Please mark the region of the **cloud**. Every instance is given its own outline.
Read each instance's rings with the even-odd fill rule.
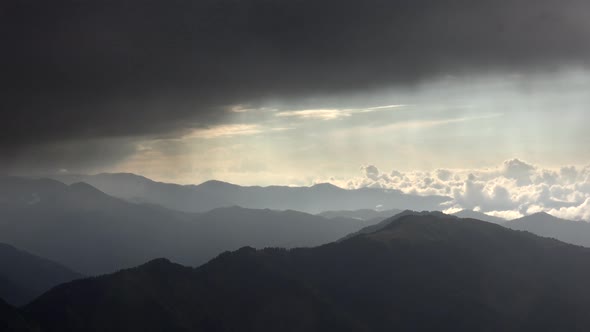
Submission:
[[[25,150],[7,149],[0,146],[0,174],[4,173],[20,175],[28,175],[32,174],[45,175],[54,173],[66,168],[70,173],[95,172],[101,172],[104,168],[123,161],[132,155],[138,152],[138,147],[133,140],[121,139],[116,140],[110,139],[89,139],[85,140],[51,143],[34,146]]]
[[[313,119],[330,120],[337,119],[343,117],[348,117],[352,114],[344,110],[332,109],[317,109],[313,110],[288,111],[279,112],[275,116],[282,117],[294,117],[304,119]]]
[[[573,220],[583,220],[590,221],[590,196],[581,204],[577,206],[564,207],[557,209],[552,209],[547,212],[551,214],[561,218]]]
[[[559,217],[576,220],[585,220],[590,222],[590,167],[579,168],[572,166],[564,166],[556,170],[543,168],[518,159],[510,159],[493,169],[438,169],[433,172],[416,171],[402,172],[395,170],[388,174],[381,171],[374,165],[360,167],[364,176],[343,181],[333,180],[334,184],[349,188],[371,187],[375,188],[396,189],[409,194],[449,196],[451,200],[441,209],[455,211],[462,209],[471,209],[508,219],[512,219],[538,212],[544,211]]]
[[[518,159],[514,159],[505,161],[503,167],[504,175],[509,178],[515,179],[519,185],[526,185],[531,183],[531,175],[534,170],[534,166],[528,164]]]
[[[281,111],[276,113],[276,117],[291,117],[303,119],[309,119],[332,120],[352,116],[353,114],[366,113],[389,110],[404,107],[407,105],[384,105],[382,106],[378,106],[365,108],[353,109],[312,109],[288,111]]]
[[[243,136],[256,135],[266,133],[273,133],[285,131],[294,129],[291,127],[275,127],[258,124],[229,124],[225,125],[218,125],[200,129],[196,129],[183,136],[182,139],[198,138],[209,139],[227,137]]]
[[[587,66],[590,55],[590,26],[587,17],[590,5],[587,1],[556,0],[410,1],[350,0],[252,1],[212,0],[196,1],[80,1],[70,0],[36,1],[4,0],[0,13],[0,28],[3,44],[0,61],[6,65],[0,77],[0,148],[11,153],[31,152],[41,145],[68,144],[75,141],[138,137],[178,137],[196,128],[227,124],[227,116],[248,113],[245,109],[227,110],[232,105],[255,105],[267,99],[292,99],[329,95],[339,96],[396,86],[408,87],[439,78],[491,73],[525,74],[576,65]],[[333,119],[336,115],[329,110],[288,115]],[[439,123],[415,123],[406,125],[421,126]],[[108,149],[94,157],[99,159]]]
[[[520,218],[524,216],[524,215],[517,211],[509,210],[505,211],[490,211],[486,212],[486,214],[492,216],[502,218],[507,220],[511,220]]]
[[[435,172],[436,175],[439,180],[444,181],[449,181],[451,178],[453,174],[454,173],[450,170],[442,169],[437,169]]]
[[[369,166],[364,166],[360,168],[365,172],[365,176],[370,179],[378,182],[380,173],[376,166],[372,165],[367,165]]]
[[[384,132],[401,129],[423,129],[447,125],[452,124],[461,123],[478,120],[488,119],[503,116],[500,112],[496,114],[486,114],[478,116],[466,117],[453,118],[441,119],[430,119],[416,120],[402,121],[390,124],[378,126],[370,129],[373,131],[380,132]]]
[[[258,134],[263,132],[263,128],[259,125],[253,124],[234,124],[230,125],[221,125],[203,129],[197,129],[188,134],[183,137],[186,138],[204,138],[208,139],[212,138],[227,137]]]

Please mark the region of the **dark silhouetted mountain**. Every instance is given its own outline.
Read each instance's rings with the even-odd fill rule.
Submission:
[[[460,218],[467,218],[480,220],[489,222],[497,224],[503,224],[507,220],[502,218],[498,217],[491,216],[484,213],[471,210],[461,210],[461,211],[451,214]]]
[[[393,209],[389,210],[379,211],[372,209],[361,209],[357,210],[347,210],[329,211],[325,211],[318,214],[320,216],[328,218],[335,218],[340,217],[356,219],[368,221],[369,220],[385,219],[399,214],[402,210],[397,209]]]
[[[0,298],[0,331],[5,332],[30,332],[39,331],[38,327],[34,324],[25,319],[19,310],[11,306],[5,302]]]
[[[590,303],[590,250],[477,220],[430,214],[409,214],[393,220],[382,230],[314,248],[285,250],[244,248],[232,253],[224,253],[198,269],[187,268],[162,259],[111,275],[76,281],[56,287],[25,307],[25,312],[40,323],[46,332],[82,331],[346,331],[585,331],[590,324],[587,308]]]
[[[540,236],[554,238],[564,242],[583,246],[590,247],[590,224],[583,221],[576,221],[561,219],[546,213],[542,212],[505,222],[503,225],[511,229],[527,231]]]
[[[347,190],[328,184],[320,184],[309,187],[272,186],[264,187],[254,186],[248,187],[235,185],[219,181],[208,181],[198,185],[179,185],[156,182],[133,174],[119,173],[117,174],[80,175],[56,175],[55,178],[66,183],[70,183],[83,181],[112,196],[136,202],[157,204],[175,210],[190,212],[202,212],[221,207],[238,206],[256,209],[268,208],[278,210],[294,210],[312,213],[318,213],[322,211],[335,210],[373,209],[377,206],[381,205],[383,209],[424,209],[433,210],[440,209],[440,203],[450,200],[449,197],[408,195],[396,190],[373,189],[367,188],[352,190]]]
[[[199,265],[227,250],[234,250],[246,245],[261,248],[272,246],[292,247],[315,246],[333,241],[366,225],[364,221],[342,218],[330,219],[293,211],[255,210],[235,207],[221,208],[203,214],[192,214],[174,211],[153,205],[132,203],[109,196],[85,183],[68,185],[52,180],[34,180],[18,178],[0,178],[0,201],[4,203],[0,210],[0,240],[37,255],[42,256],[70,267],[86,275],[94,275],[113,272],[123,268],[134,266],[157,257],[165,257],[187,265]]]
[[[61,265],[17,249],[11,246],[0,243],[0,297],[15,306],[24,305],[51,288],[59,284],[76,279],[81,278],[82,276]]]
[[[172,263],[164,259],[158,259],[133,269],[124,270],[112,275],[79,281],[63,285],[41,297],[25,309],[31,316],[39,318],[45,331],[245,331],[330,331],[337,327],[347,330],[327,304],[312,294],[305,286],[274,273],[247,256],[255,253],[254,249],[245,249],[238,251],[243,258],[227,254],[221,258],[197,270]]]

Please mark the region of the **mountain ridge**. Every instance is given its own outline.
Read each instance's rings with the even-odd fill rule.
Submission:
[[[160,259],[114,274],[65,284],[43,295],[25,308],[25,312],[39,321],[47,331],[84,331],[93,325],[104,331],[217,331],[238,329],[242,331],[381,331],[398,330],[427,331],[439,330],[468,331],[579,331],[590,322],[586,309],[590,301],[590,285],[584,282],[590,275],[590,250],[481,221],[430,214],[406,214],[377,232],[358,235],[345,240],[311,248],[282,249],[278,248],[255,249],[250,247],[223,253],[198,268],[188,268]]]
[[[109,195],[84,183],[65,185],[56,181],[46,188],[44,180],[21,180],[17,198],[0,180],[0,200],[4,199],[5,205],[0,211],[0,240],[32,253],[43,256],[72,268],[86,275],[94,275],[113,272],[122,268],[134,266],[156,257],[166,257],[190,266],[201,264],[225,250],[234,249],[247,245],[258,247],[273,246],[293,247],[300,246],[314,246],[333,241],[369,224],[365,221],[345,218],[329,219],[303,212],[289,211],[249,209],[235,206],[227,208],[222,207],[198,214],[175,211],[156,205],[132,203]],[[27,204],[35,198],[35,204]]]
[[[372,209],[381,204],[384,209],[420,208],[433,210],[439,208],[440,204],[449,200],[449,197],[439,196],[424,196],[405,194],[397,190],[388,190],[367,188],[353,189],[344,189],[328,183],[317,184],[309,187],[269,186],[241,186],[217,180],[210,180],[197,185],[185,185],[157,182],[138,175],[123,173],[103,173],[95,175],[68,175],[64,174],[52,175],[52,178],[69,183],[83,181],[112,196],[136,202],[158,204],[171,209],[188,212],[204,212],[213,208],[237,205],[249,208],[268,208],[280,210],[291,209],[314,214],[326,210],[359,209],[368,208]]]

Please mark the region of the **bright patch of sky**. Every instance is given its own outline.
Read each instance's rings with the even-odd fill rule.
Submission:
[[[587,129],[590,111],[590,72],[571,70],[542,75],[517,76],[512,75],[465,78],[447,77],[438,81],[407,88],[394,88],[367,93],[332,96],[318,96],[295,100],[264,100],[256,104],[228,106],[226,122],[206,128],[197,128],[183,137],[142,142],[138,153],[111,170],[136,172],[158,180],[179,183],[196,183],[213,179],[248,185],[308,185],[319,179],[347,179],[357,176],[360,165],[377,165],[381,168],[408,171],[441,169],[483,169],[496,166],[507,160],[518,158],[547,167],[559,167],[563,165],[584,165],[590,163],[590,133]]]

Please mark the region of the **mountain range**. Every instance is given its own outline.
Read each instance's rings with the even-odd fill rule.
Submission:
[[[174,211],[152,204],[138,204],[112,197],[85,183],[64,184],[54,180],[5,177],[0,179],[0,241],[62,264],[86,275],[95,275],[117,271],[122,268],[131,267],[157,257],[166,257],[178,262],[193,266],[202,264],[225,250],[234,250],[246,245],[261,248],[269,246],[294,247],[315,246],[333,241],[349,233],[368,225],[366,221],[348,218],[327,218],[294,211],[257,210],[234,207],[220,208],[199,214]]]
[[[0,331],[279,331],[378,331],[401,330],[424,331],[440,330],[467,331],[584,331],[590,324],[584,309],[590,304],[590,288],[585,282],[590,276],[590,248],[590,227],[587,223],[564,220],[542,213],[508,221],[465,210],[452,215],[431,211],[351,209],[329,210],[316,215],[290,210],[255,209],[231,206],[198,213],[177,211],[159,205],[113,197],[86,183],[65,184],[55,180],[0,176],[0,242],[0,271]]]
[[[590,324],[587,308],[590,303],[590,250],[481,221],[436,214],[408,214],[391,220],[383,229],[313,248],[256,250],[248,247],[224,253],[199,268],[184,267],[164,259],[157,259],[138,267],[99,277],[74,281],[54,288],[23,308],[27,317],[39,323],[45,332],[82,331],[342,331],[585,331]]]
[[[369,209],[328,211],[315,215],[290,210],[280,211],[265,209],[248,209],[235,206],[214,209],[203,213],[191,213],[176,211],[153,204],[144,203],[140,204],[113,197],[85,183],[75,183],[68,185],[51,179],[31,179],[15,177],[0,177],[0,241],[66,266],[85,275],[96,275],[114,272],[120,269],[135,266],[156,257],[165,257],[185,265],[197,266],[226,250],[234,250],[243,246],[262,247],[311,247],[331,242],[352,234],[377,231],[388,223],[383,220],[399,211],[395,210],[374,211]],[[571,243],[590,246],[590,225],[579,222],[565,222],[547,215],[540,214],[501,224],[507,227],[526,230],[541,236],[552,237]],[[503,221],[472,211],[461,211],[457,216],[469,216],[494,222]]]
[[[221,207],[237,206],[256,209],[295,210],[314,214],[329,210],[341,210],[374,209],[378,206],[382,209],[408,209],[435,210],[440,209],[440,204],[451,199],[447,196],[422,196],[405,194],[400,191],[392,190],[365,188],[350,190],[340,188],[330,184],[318,184],[308,187],[268,186],[269,187],[251,186],[240,186],[224,182],[212,180],[198,185],[182,185],[156,182],[144,177],[127,173],[104,173],[95,175],[52,175],[53,178],[67,184],[79,182],[85,182],[109,195],[135,202],[157,204],[170,209],[188,212],[202,212]]]

